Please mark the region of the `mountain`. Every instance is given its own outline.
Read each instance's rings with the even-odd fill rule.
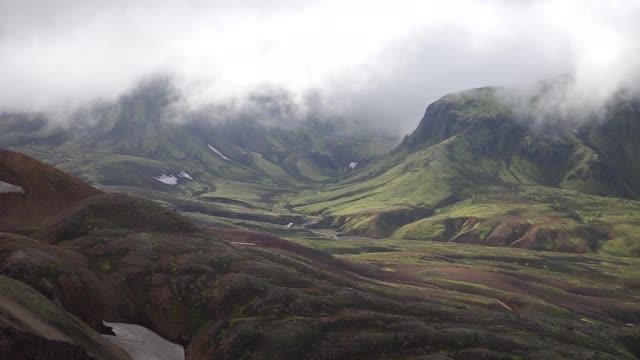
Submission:
[[[289,202],[294,210],[324,217],[322,225],[334,227],[347,234],[381,237],[390,236],[408,239],[424,239],[533,249],[578,252],[604,251],[631,256],[640,256],[639,220],[640,168],[637,163],[640,155],[640,102],[620,99],[610,105],[603,119],[588,118],[571,126],[553,119],[540,124],[520,114],[502,100],[498,88],[484,88],[448,95],[430,105],[416,130],[404,139],[400,146],[380,160],[358,171],[349,178],[318,193],[303,193]]]
[[[22,151],[68,171],[92,183],[111,186],[124,186],[151,189],[195,197],[227,197],[226,193],[244,185],[256,196],[276,196],[291,189],[334,180],[349,173],[352,162],[362,166],[392,147],[394,140],[375,134],[363,135],[336,120],[318,118],[313,116],[286,122],[281,119],[291,115],[287,105],[279,105],[277,94],[256,95],[249,104],[237,109],[213,108],[190,110],[184,106],[169,80],[161,78],[145,82],[129,93],[112,102],[98,103],[68,115],[66,123],[56,123],[43,114],[6,114],[0,118],[0,145]]]
[[[602,277],[603,265],[608,273],[627,274],[639,264],[605,258],[576,258],[538,255],[537,261],[524,251],[517,256],[532,263],[515,278],[513,257],[490,259],[494,271],[487,271],[481,260],[475,260],[476,268],[453,270],[453,256],[446,267],[437,267],[424,279],[416,264],[404,263],[408,267],[389,270],[389,257],[384,267],[345,260],[269,234],[198,226],[171,209],[159,203],[122,194],[98,194],[82,200],[41,228],[32,238],[0,233],[0,351],[15,357],[18,350],[30,346],[24,356],[30,359],[39,354],[75,359],[105,359],[129,357],[97,333],[108,333],[102,321],[139,324],[184,347],[188,359],[260,359],[423,358],[457,359],[577,358],[636,359],[640,332],[624,323],[640,323],[640,309],[633,299],[637,288],[637,279],[630,277]],[[464,287],[466,277],[472,277],[485,287]],[[557,270],[542,277],[539,261]],[[563,276],[583,276],[585,283],[573,284]],[[570,263],[581,267],[582,273],[574,273]],[[492,285],[503,289],[495,292]]]
[[[55,126],[43,115],[5,114],[0,123],[4,131],[0,139],[9,146],[52,164],[108,191],[127,192],[166,202],[195,221],[215,226],[256,229],[283,234],[307,233],[307,226],[334,229],[345,235],[430,240],[580,253],[601,251],[628,256],[640,256],[640,242],[637,238],[640,185],[639,146],[636,140],[640,132],[640,102],[629,96],[617,96],[600,116],[538,114],[524,113],[506,101],[508,89],[483,88],[448,95],[430,105],[416,130],[391,152],[383,153],[390,144],[376,134],[351,131],[341,122],[313,118],[285,121],[293,116],[287,97],[280,94],[257,95],[251,104],[232,109],[208,109],[193,111],[184,108],[176,91],[165,78],[148,82],[114,102],[94,105],[72,115],[74,127]],[[530,108],[537,109],[540,96],[528,99]]]
[[[82,199],[101,193],[99,190],[67,174],[52,166],[40,162],[23,154],[12,151],[0,149],[0,231],[10,231],[27,232],[38,227],[47,219],[57,215]]]

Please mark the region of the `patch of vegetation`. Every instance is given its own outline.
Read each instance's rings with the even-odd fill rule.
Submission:
[[[102,271],[107,272],[111,270],[112,269],[112,265],[110,261],[107,259],[103,259],[98,262],[98,268]]]

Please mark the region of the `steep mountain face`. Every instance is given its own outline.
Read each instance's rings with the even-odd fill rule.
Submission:
[[[82,199],[101,193],[99,190],[67,174],[52,166],[40,162],[23,154],[12,151],[0,149],[0,231],[10,231],[28,232],[38,227],[47,219],[57,215]]]
[[[634,101],[620,101],[612,105],[603,119],[586,119],[576,128],[552,120],[538,125],[515,112],[498,97],[496,89],[484,88],[446,96],[429,106],[418,128],[394,151],[378,162],[360,171],[346,181],[319,194],[304,194],[291,201],[291,206],[300,211],[325,216],[324,224],[338,227],[346,233],[374,236],[395,236],[412,239],[426,239],[577,252],[587,252],[601,249],[636,256],[640,255],[640,239],[637,234],[640,203],[635,201],[640,193],[637,160],[640,155],[640,104]]]
[[[636,154],[640,154],[640,146],[636,140],[640,133],[640,101],[622,100],[614,101],[608,108],[602,118],[573,119],[573,124],[566,124],[551,118],[540,124],[531,123],[531,119],[516,113],[500,99],[497,89],[485,88],[450,95],[431,105],[415,132],[406,138],[402,145],[412,152],[458,136],[464,137],[475,158],[485,158],[495,163],[494,167],[501,167],[499,177],[505,181],[521,184],[534,184],[569,189],[597,195],[612,196],[636,199],[640,196],[640,185]]]

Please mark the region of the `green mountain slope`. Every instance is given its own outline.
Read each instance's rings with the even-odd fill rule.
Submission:
[[[27,114],[7,114],[0,116],[0,146],[13,148],[55,165],[94,184],[146,188],[194,197],[213,198],[236,198],[238,194],[246,194],[263,205],[271,202],[269,197],[311,184],[332,181],[348,174],[350,162],[365,164],[392,147],[394,141],[377,136],[373,138],[349,131],[337,121],[322,121],[312,117],[281,126],[275,126],[273,122],[288,115],[284,110],[276,111],[270,106],[268,97],[256,100],[258,109],[276,112],[268,116],[277,119],[269,121],[259,118],[259,110],[240,110],[227,112],[217,109],[193,111],[180,108],[180,99],[168,80],[155,78],[114,102],[98,104],[72,114],[68,123],[62,127],[48,122],[44,116]]]
[[[418,128],[393,152],[345,181],[320,192],[305,192],[289,202],[296,210],[325,217],[324,224],[336,227],[345,233],[378,237],[393,236],[410,239],[425,239],[576,252],[604,250],[627,255],[640,256],[640,203],[636,201],[640,192],[637,161],[640,154],[640,104],[627,101],[613,104],[605,119],[586,119],[575,131],[551,121],[536,126],[515,113],[499,99],[495,89],[483,88],[446,96],[429,106]]]

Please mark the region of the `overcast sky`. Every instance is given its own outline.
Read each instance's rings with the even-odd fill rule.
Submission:
[[[226,102],[266,88],[285,90],[300,102],[312,92],[321,100],[324,109],[341,116],[395,126],[402,131],[410,131],[420,119],[428,103],[449,92],[487,85],[521,85],[561,74],[574,74],[581,95],[600,99],[632,81],[639,69],[640,37],[640,0],[606,1],[449,0],[445,1],[411,0],[237,0],[233,1],[111,0],[1,0],[0,5],[0,110],[45,110],[62,106],[76,106],[92,100],[113,98],[126,91],[142,79],[154,74],[171,74],[191,105]]]

